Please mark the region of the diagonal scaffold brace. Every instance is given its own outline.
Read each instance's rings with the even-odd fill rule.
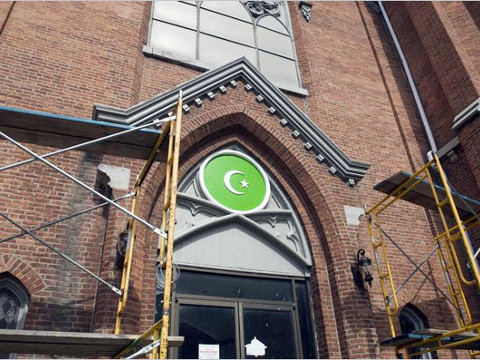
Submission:
[[[108,202],[104,202],[94,206],[80,211],[65,217],[60,218],[56,220],[38,226],[34,228],[28,229],[31,233],[44,229],[62,222],[87,213],[95,210],[104,206],[108,205]],[[0,244],[6,242],[13,240],[29,233],[22,231],[16,234],[0,240]],[[133,191],[122,196],[112,200],[112,201],[117,202],[131,197],[135,195]]]
[[[85,189],[89,191],[103,200],[107,202],[134,219],[142,224],[154,232],[161,236],[166,237],[166,233],[147,221],[139,217],[102,194],[76,178],[72,175],[52,163],[28,148],[7,135],[4,132],[0,131],[0,136],[4,138],[13,144],[48,166],[74,182],[78,185]]]
[[[123,212],[139,221],[156,233],[161,237],[166,236],[164,232],[120,206],[116,202],[136,195],[134,191],[123,196],[113,200],[106,197],[58,167],[44,159],[66,152],[75,150],[107,140],[124,135],[150,127],[164,125],[175,119],[175,116],[170,116],[164,119],[157,119],[150,122],[108,135],[51,152],[43,155],[39,155],[16,141],[1,131],[0,135],[7,140],[31,155],[32,158],[1,167],[0,172],[33,162],[39,160],[71,180],[104,200],[104,202],[100,204],[70,215],[30,229],[25,228],[6,215],[0,212],[0,216],[21,230],[18,234],[9,237],[1,240],[0,244],[19,237],[23,235],[28,235],[60,256],[108,287],[119,296],[123,296],[123,291],[112,285],[99,277],[79,263],[32,233],[51,226],[110,204],[116,207]]]
[[[113,138],[121,136],[147,128],[153,126],[159,126],[167,122],[174,120],[175,116],[171,116],[167,118],[160,120],[158,119],[145,124],[134,127],[102,137],[81,143],[65,148],[61,149],[42,155],[28,159],[15,163],[1,167],[0,168],[0,172],[6,170],[12,169],[16,167],[30,163],[36,161],[40,158],[44,159],[50,157],[66,152],[75,150],[104,141],[109,140]]]
[[[23,232],[31,237],[57,254],[83,271],[105,285],[118,295],[120,296],[122,295],[122,291],[113,285],[104,280],[89,270],[85,267],[74,260],[67,255],[64,254],[51,245],[44,241],[34,234],[29,230],[25,228],[12,219],[0,211],[0,216],[15,226],[19,228]]]

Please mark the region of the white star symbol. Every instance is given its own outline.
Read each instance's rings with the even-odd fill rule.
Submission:
[[[241,184],[242,188],[248,188],[249,186],[249,184],[245,179],[241,181]]]

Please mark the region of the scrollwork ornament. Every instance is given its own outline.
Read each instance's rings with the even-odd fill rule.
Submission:
[[[300,1],[299,3],[299,7],[304,18],[307,22],[310,22],[311,16],[312,3],[309,1]]]
[[[244,1],[243,3],[246,8],[254,18],[257,18],[264,15],[271,15],[276,17],[280,16],[280,6],[279,1],[273,1],[263,0],[261,1]]]

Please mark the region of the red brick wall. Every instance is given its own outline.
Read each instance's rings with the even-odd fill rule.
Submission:
[[[458,159],[453,162],[446,157],[442,161],[449,180],[457,191],[475,199],[480,199],[480,159],[478,155],[478,143],[477,139],[479,123],[478,116],[462,127],[456,130],[452,129],[454,117],[479,97],[479,40],[478,4],[469,4],[461,2],[440,3],[389,3],[387,8],[400,42],[404,50],[425,107],[439,149],[457,135],[461,143],[455,150]],[[479,317],[478,296],[477,290],[472,290],[470,299],[475,315]],[[477,232],[470,232],[474,249],[480,245],[480,239]],[[467,261],[463,257],[462,262]]]
[[[394,357],[392,350],[379,350],[378,341],[389,337],[382,296],[376,279],[368,293],[363,293],[354,286],[350,268],[358,248],[365,248],[369,257],[373,257],[364,219],[360,226],[347,225],[343,206],[372,206],[382,195],[372,190],[373,185],[400,170],[411,171],[424,162],[427,148],[418,117],[399,61],[379,16],[363,3],[317,3],[313,5],[311,21],[305,22],[295,2],[289,4],[303,84],[310,94],[306,99],[289,95],[329,137],[351,157],[372,164],[365,178],[354,188],[349,187],[304,149],[301,141],[292,138],[290,129],[280,126],[278,119],[267,114],[265,105],[255,101],[255,94],[244,91],[242,83],[235,89],[229,87],[226,95],[217,94],[214,101],[205,100],[201,108],[194,107],[185,118],[182,139],[181,176],[211,151],[234,142],[241,144],[262,162],[283,188],[296,208],[305,227],[314,260],[312,280],[315,326],[321,357]],[[196,76],[200,73],[171,62],[145,57],[141,51],[147,36],[150,3],[25,3],[17,2],[0,38],[0,104],[88,118],[95,103],[126,108]],[[23,282],[33,297],[25,328],[38,329],[112,332],[117,296],[29,239],[24,238],[0,246],[0,271],[9,271]],[[0,174],[1,192],[0,209],[26,226],[32,226],[92,205],[92,196],[39,163]],[[121,273],[115,269],[115,243],[126,225],[126,217],[112,207],[107,215],[101,211],[39,233],[44,238],[117,286]],[[438,119],[433,126],[440,143],[448,141],[452,134],[446,124],[456,113],[452,107],[452,98],[435,72],[438,63],[423,56],[429,43],[418,41],[423,36],[411,14],[414,5],[399,4],[388,8],[410,61],[428,112]],[[135,250],[130,297],[121,331],[129,333],[142,331],[153,322],[155,260],[157,238],[141,226]],[[385,228],[417,263],[433,248],[430,219],[422,208],[406,203],[400,203],[382,218]],[[402,306],[410,301],[428,316],[431,328],[448,328],[454,322],[445,300],[420,275],[416,275],[399,297]],[[54,161],[93,187],[99,163],[131,168],[134,181],[142,162],[108,155],[75,152],[59,156]],[[141,216],[159,225],[163,167],[152,168],[142,196]],[[398,285],[413,269],[399,252],[389,245],[395,279]],[[27,157],[10,144],[1,141],[3,165]],[[432,259],[425,267],[440,285],[444,283],[437,259]],[[17,231],[3,221],[0,234],[3,238]],[[27,145],[42,153],[51,150],[32,144]],[[6,7],[0,3],[0,24]],[[450,357],[457,354],[445,351],[441,356]],[[431,11],[433,5],[417,5]]]

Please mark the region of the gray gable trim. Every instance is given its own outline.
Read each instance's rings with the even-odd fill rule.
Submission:
[[[361,180],[368,170],[370,164],[351,159],[298,108],[295,104],[270,82],[252,65],[243,57],[225,65],[207,72],[164,93],[124,110],[117,108],[101,105],[95,105],[92,118],[98,120],[131,125],[136,125],[164,116],[174,109],[179,90],[183,90],[184,104],[184,112],[189,112],[193,106],[202,107],[202,98],[214,99],[216,91],[223,95],[227,90],[227,86],[236,87],[240,79],[246,83],[245,90],[257,93],[257,101],[265,104],[270,115],[278,118],[282,126],[287,126],[292,129],[292,136],[302,139],[306,151],[311,151],[315,154],[318,161],[326,163],[332,175],[337,175],[351,186]]]

